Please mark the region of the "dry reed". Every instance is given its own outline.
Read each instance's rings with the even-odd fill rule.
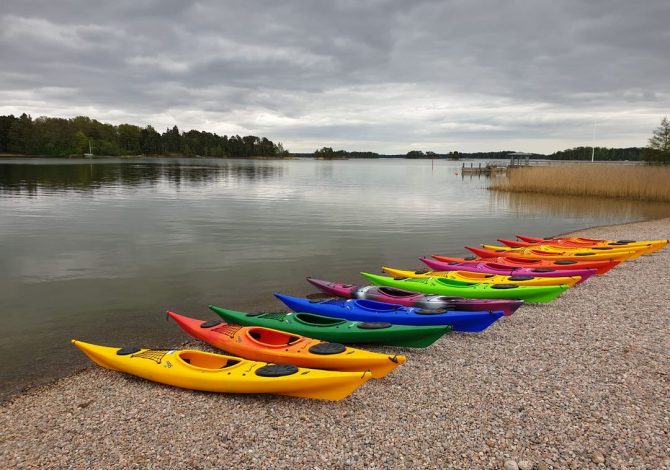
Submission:
[[[670,201],[670,166],[623,165],[619,164],[566,164],[554,166],[529,166],[509,169],[506,174],[495,179],[489,189],[504,191],[528,193],[540,193],[560,195],[591,196],[618,198],[645,201]]]

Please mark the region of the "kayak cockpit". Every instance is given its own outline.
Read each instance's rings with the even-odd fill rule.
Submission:
[[[182,362],[191,367],[207,370],[218,370],[230,368],[236,365],[240,364],[240,360],[231,357],[199,351],[194,351],[190,350],[178,352],[176,355]]]
[[[397,310],[401,308],[401,306],[390,304],[384,302],[380,302],[369,300],[357,300],[353,301],[356,306],[362,309],[366,310],[379,312],[380,311],[393,311]]]
[[[417,296],[417,293],[405,291],[398,289],[387,287],[381,287],[377,290],[382,293],[391,297],[404,298]]]
[[[295,313],[295,319],[301,323],[312,326],[333,326],[342,324],[346,323],[346,320],[339,319],[306,313]]]
[[[472,279],[488,279],[494,276],[491,274],[475,272],[461,271],[457,274],[463,278]]]
[[[437,277],[432,279],[434,279],[436,283],[441,284],[445,286],[457,288],[468,288],[476,284],[476,283],[469,282],[450,279],[446,278],[441,278]]]
[[[275,330],[263,328],[255,328],[251,327],[247,332],[248,337],[255,342],[268,347],[281,347],[290,346],[298,342],[302,339],[300,336],[293,335]]]

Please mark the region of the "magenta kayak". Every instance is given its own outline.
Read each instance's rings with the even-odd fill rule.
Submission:
[[[460,311],[501,311],[508,317],[523,304],[523,300],[513,299],[479,299],[423,294],[388,287],[370,286],[358,286],[321,280],[307,277],[307,281],[325,293],[335,296],[352,299],[362,299],[371,300],[409,307],[418,307],[426,309],[440,309],[452,307]]]
[[[423,257],[419,259],[430,268],[435,271],[465,271],[508,276],[556,277],[575,276],[580,276],[581,280],[577,284],[582,283],[591,276],[597,273],[597,269],[554,270],[556,269],[543,267],[537,268],[520,268],[506,266],[499,264],[484,261],[476,264],[469,263],[449,262],[436,260],[429,258]]]

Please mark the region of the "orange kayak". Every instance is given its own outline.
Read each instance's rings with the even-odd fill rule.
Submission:
[[[389,355],[347,347],[341,344],[326,342],[269,328],[230,324],[219,321],[205,321],[191,318],[169,311],[166,313],[189,335],[226,352],[251,360],[282,364],[291,364],[301,367],[348,372],[369,370],[374,378],[380,378],[385,376],[398,366],[406,362],[405,355]]]

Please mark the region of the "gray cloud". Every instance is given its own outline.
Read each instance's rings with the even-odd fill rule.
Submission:
[[[252,133],[283,141],[290,150],[307,151],[323,146],[384,152],[405,152],[411,148],[440,151],[512,149],[547,152],[578,145],[590,145],[593,121],[597,121],[597,144],[615,146],[644,145],[652,129],[670,108],[670,56],[667,52],[670,3],[664,0],[635,3],[624,1],[417,1],[267,1],[201,2],[169,1],[65,2],[4,0],[0,15],[0,112],[71,116],[83,114],[117,123],[153,124],[160,129],[176,123],[181,129],[198,128],[222,133]]]

